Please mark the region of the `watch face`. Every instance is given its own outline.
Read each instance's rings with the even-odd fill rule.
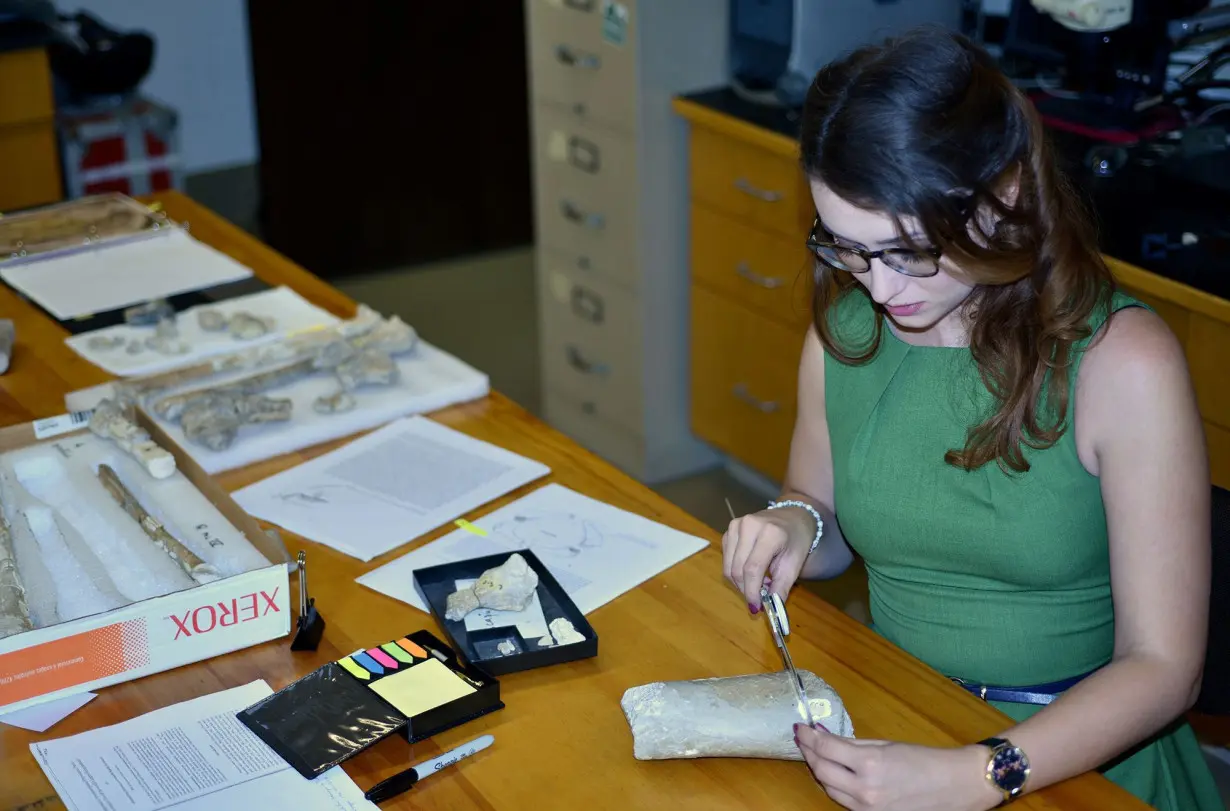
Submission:
[[[1029,770],[1028,762],[1021,750],[1014,747],[1005,747],[996,753],[992,765],[991,775],[997,786],[1008,792],[1016,792],[1024,786]]]

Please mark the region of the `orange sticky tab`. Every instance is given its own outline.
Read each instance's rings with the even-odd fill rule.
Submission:
[[[427,652],[420,646],[406,638],[396,639],[396,644],[416,657],[425,659],[428,658]]]

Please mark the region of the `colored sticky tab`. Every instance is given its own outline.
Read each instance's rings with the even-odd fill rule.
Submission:
[[[428,654],[424,649],[415,643],[406,638],[401,638],[395,641],[397,645],[417,658],[428,659]]]
[[[488,532],[464,519],[456,519],[455,524],[462,529],[473,534],[484,537],[488,536]]]
[[[381,648],[394,658],[406,664],[414,664],[414,658],[411,654],[393,642],[382,644]]]
[[[365,652],[358,652],[352,655],[353,659],[373,674],[379,675],[384,673],[384,668],[378,662]]]
[[[400,667],[397,662],[381,649],[378,648],[368,649],[367,653],[380,664],[386,668],[392,670],[396,670]]]
[[[349,656],[338,659],[338,664],[356,677],[362,680],[369,680],[370,676],[369,672],[360,666]]]

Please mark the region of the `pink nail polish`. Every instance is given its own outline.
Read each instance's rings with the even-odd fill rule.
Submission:
[[[748,605],[749,611],[753,614],[758,614],[759,608],[755,604],[749,603]]]

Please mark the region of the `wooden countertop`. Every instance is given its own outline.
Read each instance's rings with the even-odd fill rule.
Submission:
[[[720,538],[711,529],[548,427],[498,393],[430,415],[445,425],[549,464],[550,480],[711,541],[712,546],[589,615],[600,638],[600,654],[593,659],[501,677],[505,709],[409,747],[395,735],[343,765],[363,790],[404,767],[485,733],[494,734],[495,746],[382,807],[390,808],[477,809],[611,809],[644,808],[704,809],[829,808],[833,806],[801,762],[719,759],[639,762],[632,755],[632,738],[618,703],[625,689],[652,681],[740,675],[781,669],[781,662],[762,617],[753,618],[721,576]],[[356,584],[353,578],[406,552],[405,546],[367,564],[285,533],[288,549],[309,551],[312,591],[328,625],[319,652],[291,653],[288,638],[101,690],[99,697],[43,735],[0,726],[0,811],[62,808],[27,747],[38,740],[75,734],[206,693],[264,678],[275,690],[333,658],[423,627],[439,632],[428,615]],[[791,651],[797,664],[826,678],[846,701],[857,735],[944,746],[966,744],[1002,730],[1005,717],[802,588],[791,597]],[[65,331],[1,286],[0,311],[16,322],[18,341],[9,373],[0,377],[0,417],[8,424],[63,412],[65,392],[104,381],[108,377],[64,346]],[[341,317],[352,314],[355,302],[180,194],[157,195],[172,218],[191,223],[192,234],[246,264],[271,283],[286,284]],[[1100,776],[1089,774],[1028,797],[1013,806],[1025,809],[1143,809],[1147,807]],[[230,491],[337,446],[340,441],[221,475],[219,481]],[[530,485],[477,511],[483,514],[525,493]]]

